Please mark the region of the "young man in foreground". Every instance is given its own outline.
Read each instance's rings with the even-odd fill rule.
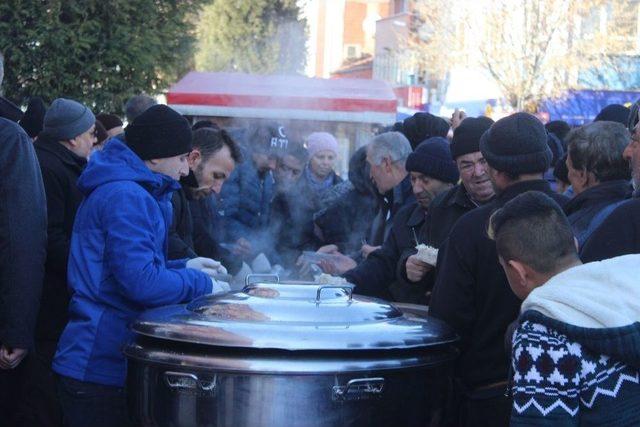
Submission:
[[[69,308],[69,321],[61,336],[53,363],[53,369],[58,375],[58,393],[66,426],[124,426],[129,424],[125,396],[126,360],[120,349],[133,336],[127,325],[146,309],[185,302],[199,296],[229,290],[211,278],[221,264],[209,259],[167,260],[168,232],[172,217],[171,202],[172,193],[179,188],[178,179],[188,174],[187,156],[192,149],[191,129],[186,120],[173,110],[163,105],[156,105],[143,112],[125,130],[125,141],[115,136],[103,149],[95,154],[78,180],[78,186],[85,198],[78,209],[72,234],[68,268],[68,282],[71,293]]]
[[[513,337],[511,390],[513,397],[511,426],[636,425],[640,422],[640,296],[637,277],[640,255],[628,255],[583,265],[578,256],[571,226],[557,203],[541,192],[527,192],[513,199],[491,216],[489,233],[496,243],[498,255],[512,290],[523,301],[517,329]]]

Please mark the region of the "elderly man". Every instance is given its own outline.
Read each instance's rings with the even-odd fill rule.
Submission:
[[[547,134],[543,125],[536,117],[525,113],[517,113],[497,121],[480,139],[480,150],[487,163],[487,170],[497,196],[491,203],[466,213],[455,223],[438,264],[438,272],[430,303],[430,314],[447,322],[460,336],[460,353],[455,372],[458,390],[460,426],[497,426],[508,425],[511,404],[504,395],[508,374],[508,359],[505,354],[503,340],[507,327],[517,316],[519,302],[509,290],[506,278],[498,261],[494,242],[486,235],[486,226],[491,213],[519,194],[533,190],[542,191],[564,204],[567,199],[553,192],[548,182],[543,179],[543,174],[549,167],[553,155],[547,144]]]
[[[631,133],[631,141],[624,150],[623,156],[631,165],[632,180],[635,191],[633,199],[623,203],[610,213],[600,226],[594,231],[583,247],[580,254],[584,262],[597,261],[622,255],[636,253],[640,253],[640,141],[639,112],[640,100],[633,106],[628,128]]]
[[[568,156],[566,162],[568,173],[568,178],[572,185],[575,196],[564,208],[580,246],[582,246],[589,236],[615,207],[629,196],[633,188],[629,185],[630,174],[628,162],[623,158],[623,153],[629,143],[630,135],[626,128],[618,123],[607,121],[599,121],[581,127],[570,132],[566,139],[568,146]]]
[[[453,139],[450,145],[450,150],[459,171],[462,183],[457,185],[447,192],[436,198],[430,206],[425,216],[417,217],[413,225],[417,231],[417,243],[421,243],[437,248],[443,244],[456,221],[467,212],[490,201],[495,196],[487,171],[487,165],[479,147],[479,141],[482,135],[493,124],[493,120],[485,117],[477,118],[465,118],[454,131]],[[400,279],[411,284],[423,294],[431,292],[435,279],[435,266],[425,263],[416,253],[416,248],[411,248],[402,255],[398,266]]]
[[[370,169],[370,176],[382,200],[381,208],[373,222],[367,244],[363,245],[362,252],[366,256],[378,247],[388,236],[394,215],[403,207],[416,201],[412,193],[410,178],[405,166],[405,162],[412,151],[411,145],[405,136],[398,132],[386,132],[373,138],[368,146],[366,159]]]
[[[408,156],[405,168],[409,172],[412,191],[418,202],[408,205],[399,210],[393,219],[393,224],[389,235],[385,240],[381,248],[373,252],[358,266],[344,274],[345,279],[356,285],[357,292],[361,294],[393,299],[400,302],[424,303],[424,292],[416,292],[416,286],[406,286],[396,283],[396,267],[402,253],[409,248],[415,247],[415,223],[423,218],[433,200],[439,195],[451,189],[459,179],[459,174],[450,152],[447,141],[441,137],[433,137],[423,142]]]

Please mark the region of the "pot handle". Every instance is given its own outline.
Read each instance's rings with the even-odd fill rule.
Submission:
[[[171,388],[176,389],[195,389],[199,388],[203,391],[210,392],[215,389],[216,381],[216,377],[211,381],[207,382],[199,379],[197,375],[190,373],[167,371],[164,374],[165,383]]]
[[[252,284],[258,283],[261,281],[268,281],[268,283],[279,283],[281,278],[276,274],[248,274],[245,278],[245,286],[248,286]]]
[[[352,379],[344,386],[333,386],[333,400],[337,400],[341,401],[348,400],[362,400],[380,396],[384,389],[385,378],[380,377],[376,377],[372,378],[366,378]]]
[[[345,285],[322,285],[318,286],[316,296],[316,303],[322,302],[321,294],[323,290],[328,289],[338,289],[345,290],[347,294],[347,300],[352,302],[353,296],[353,286]]]

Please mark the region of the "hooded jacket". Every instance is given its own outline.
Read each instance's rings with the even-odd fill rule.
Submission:
[[[511,426],[536,425],[573,426],[584,425],[632,426],[640,424],[640,300],[637,277],[640,255],[627,255],[607,260],[577,266],[555,276],[542,286],[531,292],[522,305],[520,324],[513,339],[512,362],[513,377],[511,389],[514,397]]]
[[[72,235],[68,269],[68,283],[70,290],[69,321],[61,336],[53,364],[54,372],[77,380],[113,386],[124,386],[127,362],[121,352],[122,345],[132,336],[127,325],[146,309],[189,301],[195,297],[212,292],[212,282],[203,272],[185,268],[185,260],[167,261],[168,233],[172,215],[171,196],[179,184],[168,176],[152,172],[120,139],[111,139],[103,150],[94,154],[78,181],[78,187],[85,197],[77,212]]]

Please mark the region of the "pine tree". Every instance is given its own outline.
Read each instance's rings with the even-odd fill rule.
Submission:
[[[196,55],[196,69],[211,71],[236,71],[267,74],[277,73],[293,74],[302,72],[306,61],[306,20],[302,18],[296,0],[216,0],[211,4],[204,7],[198,26],[198,51]]]
[[[5,55],[5,77],[3,88],[5,96],[19,104],[24,104],[30,96],[40,95],[49,101],[62,96],[85,102],[96,111],[121,112],[126,99],[141,92],[155,94],[193,67],[193,49],[195,42],[195,19],[203,0],[26,0],[3,0],[0,4],[0,51]]]

